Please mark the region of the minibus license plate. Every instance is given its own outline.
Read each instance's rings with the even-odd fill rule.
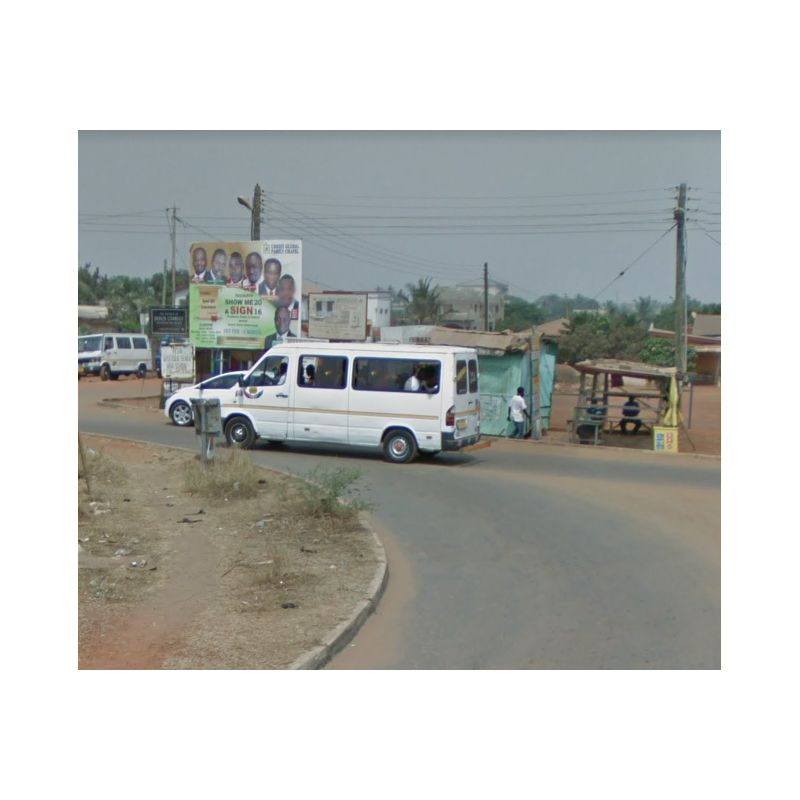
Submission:
[[[461,419],[457,421],[457,429],[459,430],[463,430],[467,428],[467,421],[463,419]]]

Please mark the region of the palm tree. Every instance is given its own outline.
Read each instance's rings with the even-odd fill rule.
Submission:
[[[420,278],[416,285],[410,283],[406,285],[410,299],[408,310],[410,316],[417,324],[436,323],[441,313],[441,304],[440,300],[441,290],[439,286],[431,287],[431,278]]]
[[[652,322],[658,312],[659,304],[649,296],[645,297],[640,296],[635,302],[635,311],[640,321],[648,324]]]

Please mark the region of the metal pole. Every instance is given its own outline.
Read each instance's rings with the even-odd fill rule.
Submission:
[[[692,410],[693,402],[693,396],[694,376],[693,374],[689,376],[690,389],[689,402],[688,420],[687,425],[687,429],[691,429]]]

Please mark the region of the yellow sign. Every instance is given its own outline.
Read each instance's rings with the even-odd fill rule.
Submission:
[[[652,429],[653,443],[653,449],[657,451],[678,453],[678,429],[671,427],[655,427]]]

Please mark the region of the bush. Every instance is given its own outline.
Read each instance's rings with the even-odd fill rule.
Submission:
[[[315,517],[329,516],[344,517],[355,517],[359,512],[372,510],[375,506],[357,496],[358,490],[352,486],[361,476],[361,469],[355,468],[322,469],[317,468],[301,477],[296,487],[300,500],[297,509],[301,515]]]
[[[675,340],[657,337],[648,337],[641,346],[639,356],[643,362],[660,366],[675,366]],[[692,372],[695,367],[697,352],[695,346],[687,345],[687,371]]]
[[[257,494],[259,486],[259,478],[263,478],[263,473],[255,466],[249,453],[241,448],[230,448],[216,454],[212,460],[204,464],[199,459],[186,464],[184,470],[184,486],[185,490],[212,500],[243,498],[251,498]]]

